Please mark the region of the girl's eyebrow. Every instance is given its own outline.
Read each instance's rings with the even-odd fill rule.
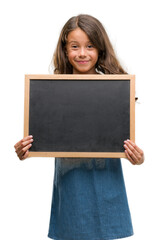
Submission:
[[[78,41],[72,40],[73,41],[68,41],[68,43],[78,43]]]
[[[74,40],[70,41],[66,42],[68,43],[80,43],[78,41]],[[91,41],[87,41],[86,44],[91,43],[93,43]]]

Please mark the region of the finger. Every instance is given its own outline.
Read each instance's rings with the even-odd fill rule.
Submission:
[[[23,160],[27,158],[29,153],[28,149],[25,154],[22,156],[20,160]]]
[[[32,144],[30,144],[28,145],[22,149],[21,150],[18,154],[18,156],[21,160],[22,159],[26,152],[31,148]]]
[[[127,140],[127,142],[128,142],[134,147],[136,151],[142,155],[143,155],[143,151],[134,143],[130,140]]]
[[[124,142],[132,152],[136,155],[139,153],[135,148],[136,144],[135,144],[129,140],[128,140],[124,141]]]
[[[33,139],[29,139],[31,140],[23,141],[21,143],[16,149],[17,155],[20,151],[21,152],[22,149],[26,146],[33,142]]]
[[[124,147],[128,153],[128,154],[132,160],[136,163],[138,162],[137,157],[134,152],[133,147],[132,147],[128,144],[126,143],[124,146]]]
[[[125,142],[125,146],[126,144],[133,154],[132,155],[132,156],[138,165],[139,164],[143,163],[143,157],[144,153],[143,152],[136,144],[129,140],[123,142]]]
[[[14,145],[15,150],[16,149],[20,146],[22,142],[24,142],[33,138],[33,137],[34,136],[30,135],[26,137],[25,137],[19,141]]]
[[[125,150],[125,154],[128,160],[134,165],[136,164],[133,160],[129,155],[127,151],[128,150]]]

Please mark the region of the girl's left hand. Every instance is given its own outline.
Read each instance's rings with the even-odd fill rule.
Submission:
[[[144,161],[144,152],[134,143],[130,140],[128,140],[124,141],[124,143],[125,153],[128,160],[134,165],[139,165],[143,163]]]

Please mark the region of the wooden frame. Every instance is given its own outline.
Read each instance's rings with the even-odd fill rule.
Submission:
[[[24,119],[24,137],[28,136],[29,134],[29,109],[30,87],[30,81],[33,80],[60,80],[84,80],[116,80],[126,80],[130,81],[130,138],[128,138],[134,142],[135,142],[135,76],[126,74],[118,75],[76,75],[70,74],[64,75],[65,74],[59,75],[25,75],[25,98]],[[124,152],[49,152],[37,151],[39,152],[34,151],[34,152],[30,151],[29,153],[29,157],[70,157],[74,158],[76,157],[83,158],[81,157],[87,158],[91,157],[100,158],[124,158],[126,157]]]

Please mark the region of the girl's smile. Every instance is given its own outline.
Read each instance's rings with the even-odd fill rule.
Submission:
[[[76,61],[80,64],[85,64],[89,62],[90,61]]]
[[[96,74],[95,66],[97,62],[98,58],[98,50],[93,45],[88,37],[86,33],[79,28],[74,29],[76,30],[71,31],[68,35],[66,49],[67,56],[70,63],[73,67],[73,74]]]

